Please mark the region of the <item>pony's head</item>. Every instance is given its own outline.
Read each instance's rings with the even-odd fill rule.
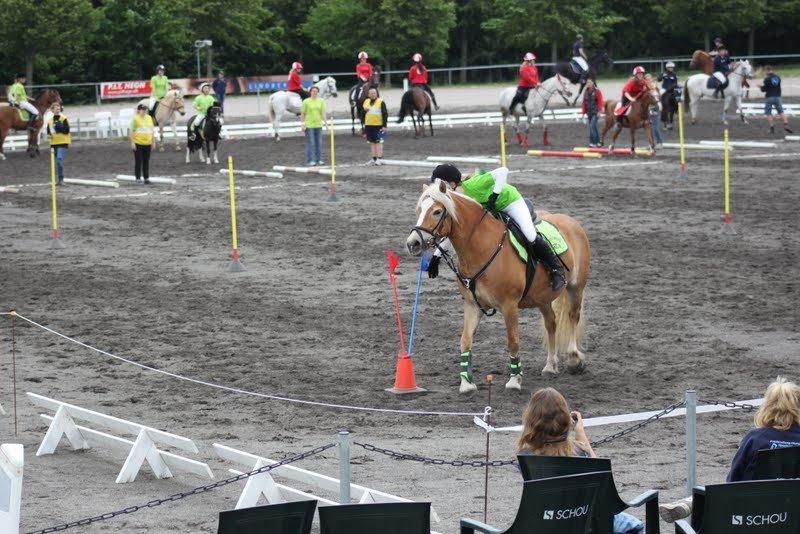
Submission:
[[[330,97],[328,96],[338,97],[338,93],[336,81],[333,77],[328,76],[315,84],[319,88],[320,92],[320,97],[325,98]]]
[[[45,109],[50,107],[54,103],[62,103],[62,99],[59,92],[54,89],[47,88],[42,91],[35,99],[36,106]]]
[[[178,89],[173,89],[168,91],[164,99],[170,108],[177,110],[181,115],[185,115],[184,98],[183,93]]]
[[[753,78],[753,69],[748,59],[744,59],[739,62],[736,68],[741,70],[740,74],[746,78]]]
[[[221,128],[224,123],[224,119],[222,113],[222,109],[217,101],[209,110],[207,114],[207,119],[214,125]]]
[[[606,50],[601,50],[591,59],[595,60],[591,62],[596,67],[602,64],[610,68],[613,67],[613,61],[612,59]]]
[[[452,195],[444,181],[437,179],[433,184],[424,187],[416,205],[417,221],[406,241],[406,245],[410,255],[419,256],[424,250],[436,246],[452,232],[454,223],[458,221],[458,215]]]

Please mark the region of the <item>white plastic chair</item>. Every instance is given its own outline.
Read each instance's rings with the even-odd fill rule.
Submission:
[[[119,112],[118,121],[115,128],[116,132],[119,137],[124,137],[128,135],[128,131],[130,123],[135,112],[133,108],[122,108]]]
[[[96,133],[98,138],[105,138],[109,137],[112,126],[112,116],[111,112],[97,112],[93,115],[96,121]]]

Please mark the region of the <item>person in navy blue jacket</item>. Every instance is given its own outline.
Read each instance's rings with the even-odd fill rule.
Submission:
[[[714,59],[712,76],[717,80],[714,96],[724,98],[724,92],[723,85],[725,85],[727,81],[727,77],[730,71],[730,66],[733,61],[728,52],[727,48],[723,45],[718,48],[718,54]]]
[[[765,93],[765,106],[764,110],[770,129],[770,133],[774,133],[774,129],[772,111],[773,107],[777,112],[779,118],[783,121],[785,132],[792,133],[792,131],[788,126],[788,119],[784,113],[782,102],[781,79],[774,71],[773,67],[768,65],[766,68],[767,75],[759,89]]]
[[[749,481],[753,479],[756,456],[759,450],[792,447],[800,447],[800,386],[779,376],[767,389],[763,401],[754,418],[755,427],[744,436],[733,459],[727,482]],[[659,505],[659,515],[668,523],[690,516],[692,508],[692,499],[688,498],[677,502]]]

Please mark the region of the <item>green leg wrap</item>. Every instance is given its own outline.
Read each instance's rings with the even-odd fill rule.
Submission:
[[[522,368],[520,360],[518,357],[512,356],[509,361],[509,372],[511,376],[516,375],[522,375]]]
[[[460,359],[460,376],[465,379],[471,383],[473,382],[472,355],[471,351],[461,352]]]

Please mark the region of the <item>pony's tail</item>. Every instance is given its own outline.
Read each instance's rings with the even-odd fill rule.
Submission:
[[[683,105],[684,114],[687,111],[690,104],[690,92],[687,84],[684,85],[683,96],[684,107]]]
[[[403,122],[408,113],[410,108],[413,104],[413,96],[411,91],[406,91],[403,95],[401,99],[401,104],[397,121],[398,124]]]
[[[579,304],[580,318],[577,325],[573,325],[570,315],[572,305],[568,287],[553,301],[552,306],[555,316],[556,325],[555,344],[554,348],[557,354],[562,355],[567,354],[573,335],[577,343],[577,349],[580,351],[584,350],[583,343],[585,332],[585,320],[584,301],[583,294],[581,294]],[[541,325],[542,336],[545,348],[548,348],[548,335],[542,318]]]
[[[270,95],[269,100],[268,98],[267,117],[271,123],[274,119],[274,115],[272,103],[272,99],[273,95]]]

